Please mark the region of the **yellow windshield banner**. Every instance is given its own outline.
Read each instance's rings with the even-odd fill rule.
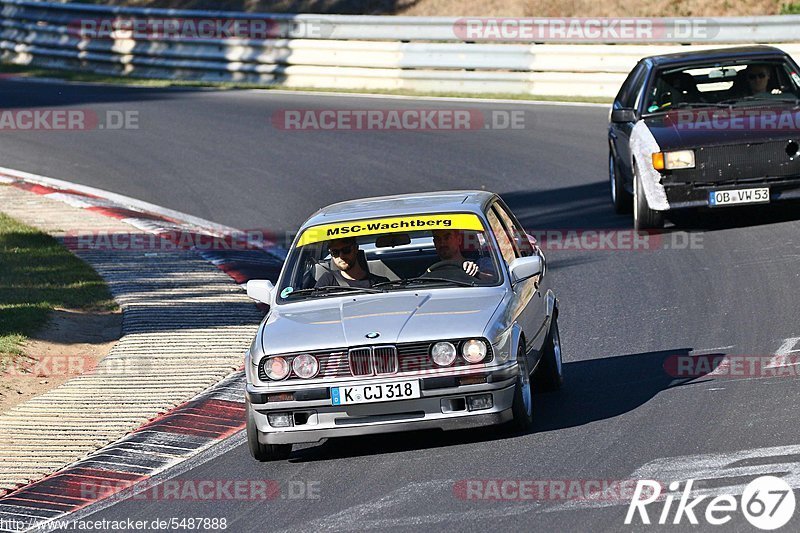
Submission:
[[[483,231],[483,226],[478,216],[474,214],[440,214],[436,215],[418,215],[384,218],[352,221],[316,226],[306,229],[298,241],[296,247],[334,239],[376,234],[405,232],[425,230],[439,230],[446,229]]]

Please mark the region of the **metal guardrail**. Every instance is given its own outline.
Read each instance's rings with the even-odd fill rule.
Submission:
[[[475,93],[522,93],[546,95],[613,96],[631,68],[641,56],[687,50],[687,46],[654,45],[653,41],[673,42],[704,34],[702,47],[711,48],[723,43],[800,41],[800,16],[699,19],[624,19],[649,39],[634,46],[617,27],[618,38],[605,38],[606,44],[590,44],[596,21],[581,18],[576,29],[584,33],[578,44],[567,44],[570,19],[541,19],[535,43],[518,41],[533,19],[478,19],[317,15],[287,15],[175,10],[41,2],[26,0],[0,0],[0,53],[5,60],[54,68],[70,68],[109,74],[125,74],[147,77],[266,83],[294,87],[350,89],[399,89]],[[250,30],[244,37],[187,37],[152,30],[153,21],[238,21]],[[121,31],[106,35],[87,35],[85,29],[134,19],[150,23],[143,35]],[[800,43],[781,47],[800,56]],[[604,19],[608,30],[614,20]],[[475,23],[470,34],[465,25]],[[259,24],[263,34],[252,31]],[[495,32],[506,23],[505,32]]]

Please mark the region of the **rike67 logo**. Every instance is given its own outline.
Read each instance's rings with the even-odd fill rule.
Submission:
[[[624,523],[628,525],[639,522],[643,524],[686,524],[698,525],[703,518],[706,524],[717,526],[724,525],[730,522],[735,514],[741,512],[751,525],[761,530],[775,530],[787,524],[794,514],[796,502],[794,494],[789,484],[776,476],[761,476],[750,482],[743,491],[740,502],[732,494],[723,494],[712,497],[708,495],[692,495],[694,480],[685,481],[681,491],[681,482],[677,481],[670,483],[668,487],[669,492],[662,496],[662,483],[651,480],[638,480]]]

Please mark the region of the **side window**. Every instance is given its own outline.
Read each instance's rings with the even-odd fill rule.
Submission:
[[[526,233],[518,224],[514,222],[510,214],[502,204],[496,203],[493,207],[502,223],[508,231],[513,240],[518,256],[525,257],[533,255],[534,252]]]
[[[631,73],[625,81],[616,99],[620,104],[622,108],[635,108],[641,87],[647,73],[647,69],[644,63],[640,63]]]
[[[492,231],[497,239],[501,254],[506,263],[509,264],[516,258],[514,247],[509,236],[493,209],[486,214]]]

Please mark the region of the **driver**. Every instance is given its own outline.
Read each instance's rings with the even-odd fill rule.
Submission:
[[[331,263],[335,269],[324,273],[317,282],[315,287],[337,286],[344,286],[364,288],[369,288],[378,283],[390,281],[387,278],[370,273],[366,265],[362,265],[359,259],[359,246],[355,238],[347,238],[331,240],[328,244],[328,249],[332,259]]]
[[[461,266],[466,274],[471,277],[481,278],[493,276],[489,273],[482,273],[478,265],[475,263],[466,259],[462,254],[463,240],[464,240],[462,231],[447,229],[441,230],[432,230],[433,243],[441,261],[449,261]],[[431,273],[430,268],[426,272]]]
[[[771,77],[769,65],[761,64],[750,64],[745,70],[745,75],[748,82],[748,88],[751,95],[768,94],[769,90],[770,77]]]

